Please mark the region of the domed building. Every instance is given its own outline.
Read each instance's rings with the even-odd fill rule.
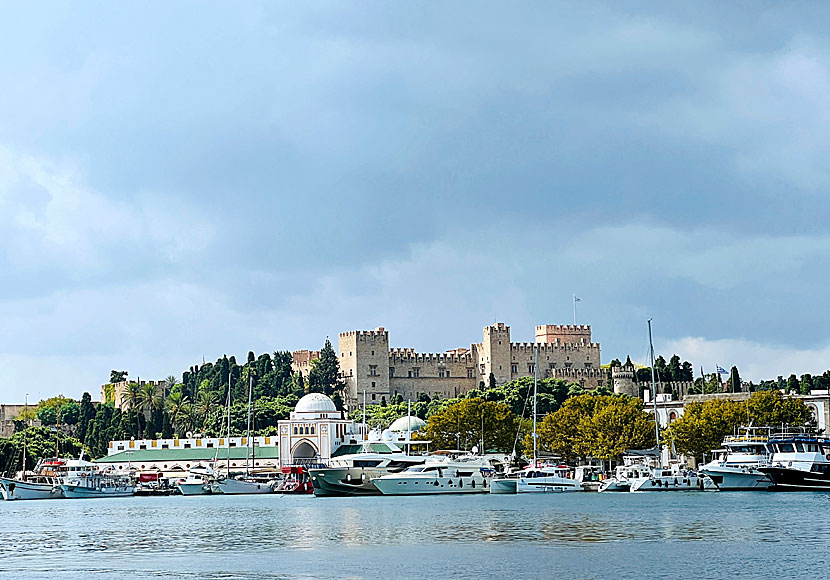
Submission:
[[[389,430],[394,433],[399,434],[413,433],[426,426],[426,422],[418,417],[416,416],[405,416],[396,420],[390,425]]]
[[[359,432],[359,427],[346,417],[342,411],[338,411],[332,399],[321,393],[309,393],[300,399],[291,413],[289,419],[278,422],[279,434],[279,452],[281,465],[311,465],[327,463],[331,456],[342,444],[356,442],[362,438]]]

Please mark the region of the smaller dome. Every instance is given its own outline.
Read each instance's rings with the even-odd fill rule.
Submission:
[[[336,412],[337,410],[335,405],[331,398],[321,393],[309,393],[301,398],[295,406],[295,412],[301,413],[304,412],[316,412],[321,413],[332,412]]]
[[[394,421],[389,427],[389,431],[396,432],[405,432],[409,431],[414,432],[419,430],[426,425],[425,421],[416,416],[404,416]]]

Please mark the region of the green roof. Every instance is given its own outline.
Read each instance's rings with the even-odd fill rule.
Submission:
[[[218,448],[162,449],[158,448],[142,450],[125,450],[93,461],[105,463],[115,463],[122,462],[126,463],[168,461],[212,461],[218,455],[218,460],[228,460],[228,447]],[[257,446],[254,459],[275,459],[279,457],[279,448],[275,446],[261,447]],[[230,448],[230,459],[246,460],[248,449],[243,446]]]

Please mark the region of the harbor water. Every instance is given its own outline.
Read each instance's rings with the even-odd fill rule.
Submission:
[[[647,578],[825,578],[830,576],[830,495],[819,493],[593,493],[505,495],[324,498],[309,496],[209,496],[0,502],[0,578],[77,579],[81,578],[250,579],[328,578],[336,580],[370,578]]]

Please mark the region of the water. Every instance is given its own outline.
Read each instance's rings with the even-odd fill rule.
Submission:
[[[560,578],[583,579],[620,578],[830,578],[830,528],[827,524],[830,494],[737,492],[731,493],[572,494],[327,498],[303,496],[212,496],[0,502],[0,578],[79,578],[251,579],[328,578],[338,580],[368,578],[412,579],[435,578]]]

